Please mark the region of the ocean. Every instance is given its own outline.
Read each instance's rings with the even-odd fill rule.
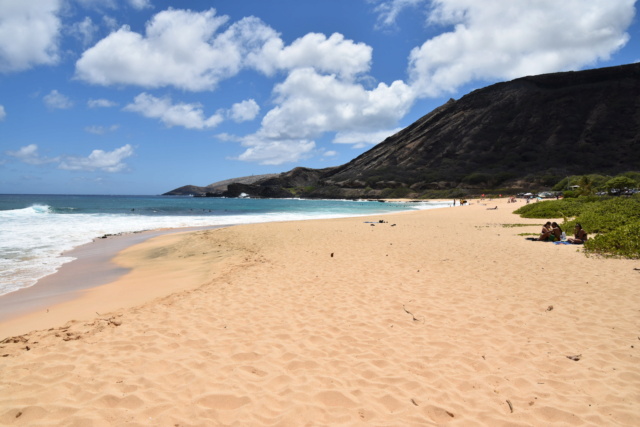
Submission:
[[[41,278],[53,273],[65,263],[73,260],[65,252],[106,235],[129,233],[165,228],[229,226],[239,224],[362,216],[412,210],[445,207],[449,203],[433,202],[405,203],[382,203],[374,201],[312,200],[288,199],[240,199],[150,196],[58,195],[0,195],[0,295],[31,286]]]

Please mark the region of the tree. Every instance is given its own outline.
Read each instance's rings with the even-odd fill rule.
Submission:
[[[628,177],[624,176],[618,176],[609,180],[605,183],[604,188],[611,194],[620,194],[624,191],[628,189],[635,188],[637,185],[636,181]]]
[[[578,195],[587,196],[592,195],[594,192],[594,180],[590,177],[587,175],[583,175],[579,180],[577,185],[581,187],[576,191],[580,194]]]

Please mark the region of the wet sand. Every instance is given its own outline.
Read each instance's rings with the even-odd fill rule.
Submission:
[[[33,286],[0,296],[0,333],[22,333],[34,328],[47,326],[46,314],[50,313],[49,309],[65,302],[72,301],[80,297],[83,291],[114,282],[130,270],[113,262],[113,258],[121,251],[127,248],[158,236],[206,229],[214,229],[218,227],[197,228],[153,230],[135,233],[127,233],[100,238],[63,254],[76,259],[63,265],[57,272],[41,279]],[[25,321],[24,326],[20,326],[25,316],[39,313],[42,321],[36,323]],[[3,322],[6,326],[13,324],[18,326],[5,332],[2,328]],[[149,299],[155,298],[164,292],[151,293]]]

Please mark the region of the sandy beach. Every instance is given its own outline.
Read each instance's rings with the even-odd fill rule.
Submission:
[[[502,199],[463,206],[372,217],[259,224],[159,236],[121,251],[111,262],[127,272],[112,283],[77,292],[77,298],[0,322],[0,415],[0,425],[130,426],[319,426],[332,425],[417,426],[453,425],[464,426],[640,426],[640,274],[638,261],[586,257],[579,246],[527,241],[520,233],[538,233],[542,221],[521,218],[511,212],[524,203],[511,204]]]

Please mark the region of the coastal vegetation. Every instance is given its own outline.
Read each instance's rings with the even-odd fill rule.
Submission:
[[[538,218],[542,219],[563,218],[562,228],[570,233],[577,222],[592,236],[584,245],[586,253],[614,257],[621,257],[633,259],[640,259],[640,194],[631,190],[639,187],[640,183],[631,177],[639,176],[634,172],[612,178],[599,180],[587,177],[577,177],[584,184],[589,179],[593,182],[599,182],[599,187],[593,186],[590,194],[561,199],[528,204],[516,210],[515,213],[527,218]],[[564,184],[570,186],[571,178]],[[630,193],[626,195],[616,195],[624,192]],[[620,188],[620,182],[625,186]],[[608,190],[603,194],[602,189]],[[576,194],[581,191],[577,188]]]

